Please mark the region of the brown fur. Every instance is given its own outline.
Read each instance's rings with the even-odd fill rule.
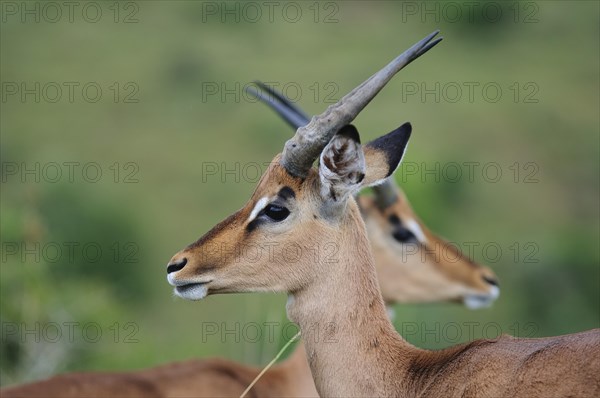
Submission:
[[[314,261],[307,256],[293,264],[268,260],[253,264],[239,257],[233,261],[216,256],[208,260],[197,256],[197,250],[185,250],[175,256],[173,262],[185,257],[191,262],[173,279],[180,283],[207,280],[208,293],[262,291],[266,290],[285,291],[291,296],[287,306],[289,318],[300,325],[312,374],[319,393],[323,396],[509,396],[597,396],[600,392],[598,377],[600,370],[600,335],[598,330],[566,336],[534,340],[503,337],[493,341],[480,341],[442,351],[426,351],[411,346],[396,333],[388,319],[377,281],[374,262],[358,207],[352,199],[329,218],[313,218],[325,205],[317,173],[312,170],[305,180],[291,180],[284,168],[273,162],[246,207],[250,210],[260,198],[270,196],[280,188],[283,180],[297,193],[298,200],[290,204],[293,217],[281,223],[266,225],[252,234],[252,239],[266,239],[279,243],[292,242],[303,248],[315,248],[325,240],[336,242],[340,248],[336,262]],[[236,238],[236,228],[231,228],[214,238],[224,241]],[[219,263],[217,271],[206,271],[207,264]],[[240,216],[236,221],[244,223]]]
[[[310,220],[314,223],[309,234],[333,238],[342,248],[338,261],[332,264],[306,263],[289,265],[276,277],[287,278],[288,289],[294,292],[288,308],[289,316],[301,326],[311,369],[317,386],[323,395],[332,396],[468,396],[475,395],[504,396],[514,394],[525,396],[563,395],[567,392],[580,396],[592,396],[598,393],[598,331],[549,339],[523,340],[505,337],[492,341],[477,342],[443,351],[429,352],[412,347],[397,335],[386,318],[362,221],[356,205],[351,199],[342,217],[334,222],[313,217],[316,203],[310,210]],[[272,272],[269,266],[236,262],[215,264],[219,257],[201,257],[193,259],[188,278],[207,269],[217,277],[236,279],[249,271],[233,272],[227,268],[246,266],[255,267],[249,275],[253,276],[244,289],[282,289],[278,287],[260,286],[278,278],[267,277],[263,283],[261,272]],[[224,377],[223,388],[236,387],[244,380],[249,381],[257,371],[244,367],[217,366],[227,362],[216,362],[217,373],[208,379],[216,385]],[[269,391],[276,391],[276,385],[286,385],[290,379],[278,371],[286,366],[285,362],[272,371],[273,376],[264,379]],[[235,226],[243,229],[244,220],[239,214],[248,214],[257,199],[264,196],[271,188],[263,185],[258,188],[253,201],[238,213]],[[209,235],[203,242],[226,241],[227,236],[239,233],[231,225]],[[278,183],[292,186],[300,200],[314,201],[309,192],[303,192],[284,177]],[[205,380],[201,375],[210,373],[208,364],[193,371],[196,380]],[[161,370],[152,372],[151,378],[167,389],[170,383],[161,381]],[[221,280],[214,291],[237,290]],[[543,386],[556,381],[561,375],[569,375],[550,391]],[[289,232],[284,229],[269,235],[289,237]],[[201,245],[185,251],[185,255],[197,254]],[[296,237],[301,241],[316,242],[303,234]],[[252,395],[265,396],[257,390],[264,385],[259,383]],[[301,269],[300,275],[294,275],[290,265]],[[308,178],[303,184],[314,185],[314,178]],[[203,395],[202,386],[198,386],[194,394]],[[273,177],[282,177],[279,170],[273,170]],[[571,359],[580,356],[587,360],[578,362]],[[167,380],[177,381],[168,371]],[[336,327],[332,330],[323,327],[332,324]],[[148,389],[142,386],[142,393],[147,395]],[[137,381],[128,385],[146,385]],[[230,262],[233,257],[220,257]],[[118,392],[134,391],[133,387]],[[310,269],[313,275],[303,275]],[[287,374],[298,376],[295,370]],[[226,391],[224,395],[238,394]]]
[[[492,287],[486,280],[498,280],[492,270],[476,263],[466,255],[447,243],[444,239],[430,231],[413,210],[408,200],[402,191],[398,189],[398,197],[392,205],[383,210],[377,207],[373,198],[364,196],[358,199],[372,247],[381,289],[386,302],[421,302],[462,300],[470,294],[487,295]],[[410,252],[406,250],[407,246],[396,243],[391,234],[392,228],[388,220],[393,214],[405,223],[414,219],[428,240],[412,247]],[[394,267],[385,266],[394,263]],[[447,255],[450,250],[453,255]]]
[[[61,375],[46,380],[2,390],[2,397],[37,397],[41,396],[82,397],[102,397],[110,395],[120,397],[174,397],[178,396],[197,397],[239,396],[262,369],[242,365],[236,362],[218,359],[202,360],[195,360],[168,364],[154,368],[129,372],[92,372]],[[417,256],[407,257],[408,264],[403,264],[397,252],[398,243],[387,239],[389,224],[384,217],[394,213],[400,218],[415,217],[406,198],[402,194],[395,203],[383,214],[375,208],[372,198],[364,196],[360,198],[361,207],[364,211],[363,216],[370,226],[371,242],[378,257],[378,277],[385,275],[384,297],[387,303],[420,302],[424,296],[429,301],[454,300],[461,297],[450,295],[449,291],[462,291],[479,290],[485,294],[487,287],[481,288],[477,277],[472,278],[475,284],[447,276],[442,264],[435,262],[432,255],[424,264]],[[318,396],[308,364],[303,344],[299,344],[289,358],[268,371],[250,392],[249,397],[274,397],[279,396],[312,397]],[[188,249],[192,249],[210,240],[226,229],[229,221],[237,215],[232,215]],[[415,278],[409,278],[409,270],[423,274],[423,282],[414,287]],[[485,268],[478,265],[474,267],[468,266],[465,272],[487,272]],[[466,263],[458,262],[451,268],[455,271],[467,267]],[[443,277],[443,284],[438,283],[439,274]],[[379,342],[373,342],[374,349],[378,347]],[[387,166],[381,169],[387,173]],[[420,222],[421,229],[426,227]]]
[[[125,397],[129,398],[148,397],[238,397],[258,374],[259,369],[220,359],[208,359],[203,361],[196,360],[174,363],[141,371],[125,372],[104,372],[74,373],[57,376],[44,381],[2,390],[1,396],[6,398],[29,397],[75,398],[84,397],[104,398],[109,397]],[[283,374],[277,368],[269,378],[264,380],[250,391],[247,397],[284,396],[293,384],[288,375]],[[296,387],[293,391],[299,391]]]

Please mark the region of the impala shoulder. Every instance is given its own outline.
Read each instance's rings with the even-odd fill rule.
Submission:
[[[442,375],[452,370],[455,366],[468,361],[472,364],[476,363],[486,357],[484,351],[498,343],[498,338],[496,339],[482,339],[451,347],[446,349],[435,351],[421,351],[419,355],[414,356],[409,366],[408,370],[416,379],[435,377],[435,375]]]

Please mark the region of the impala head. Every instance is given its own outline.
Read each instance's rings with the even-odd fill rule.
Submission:
[[[362,148],[357,130],[349,124],[370,101],[398,71],[438,43],[440,39],[432,41],[436,31],[399,56],[327,110],[296,131],[294,137],[286,142],[282,155],[277,155],[263,175],[254,193],[244,207],[220,223],[194,243],[174,255],[167,267],[168,279],[178,296],[189,299],[200,299],[211,293],[266,291],[298,291],[320,276],[319,268],[327,262],[326,250],[343,250],[343,245],[352,245],[354,238],[364,239],[364,227],[353,195],[363,187],[379,183],[393,173],[399,164],[409,139],[411,128],[408,123]],[[311,167],[318,156],[319,160],[318,170]]]
[[[417,217],[403,192],[390,177],[383,183],[374,187],[374,196],[359,196],[358,201],[372,247],[382,295],[387,303],[396,303],[450,301],[462,302],[467,307],[473,309],[490,306],[499,295],[497,276],[488,268],[477,264],[442,238],[432,233]],[[304,112],[275,90],[257,81],[260,91],[250,87],[248,91],[273,109],[294,129],[308,124],[309,118]]]
[[[476,263],[442,238],[431,232],[419,219],[412,209],[404,193],[390,180],[374,188],[375,196],[360,196],[359,202],[372,247],[383,297],[387,302],[414,302],[459,301],[469,308],[473,309],[490,306],[500,296],[497,278],[490,269]]]

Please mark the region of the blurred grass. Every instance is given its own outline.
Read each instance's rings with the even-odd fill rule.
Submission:
[[[114,242],[135,242],[138,248],[135,264],[109,259],[89,264],[79,257],[73,263],[23,262],[14,255],[1,263],[2,323],[31,327],[36,322],[99,322],[105,335],[97,344],[78,339],[48,345],[2,335],[0,384],[6,385],[66,370],[138,368],[185,358],[219,355],[250,363],[266,363],[283,343],[279,332],[274,342],[247,343],[230,338],[201,341],[203,324],[286,322],[283,295],[246,295],[214,296],[196,304],[174,299],[164,277],[167,259],[244,203],[256,182],[203,178],[201,162],[269,162],[290,135],[288,128],[263,107],[232,96],[202,98],[203,82],[225,82],[229,88],[255,80],[297,84],[304,90],[297,103],[312,114],[326,108],[324,83],[335,82],[340,97],[398,52],[438,27],[446,41],[398,76],[355,121],[366,142],[410,119],[415,132],[405,162],[427,163],[498,162],[507,177],[491,184],[476,175],[475,182],[435,181],[408,175],[399,179],[420,216],[434,230],[456,242],[498,242],[505,251],[500,261],[490,264],[501,278],[502,296],[491,310],[472,312],[452,304],[398,306],[397,328],[410,321],[431,328],[453,322],[499,323],[505,333],[515,333],[511,325],[536,324],[535,336],[574,332],[599,326],[599,107],[599,7],[597,2],[539,1],[538,23],[452,23],[412,18],[402,23],[402,5],[394,2],[339,2],[338,23],[315,23],[308,16],[293,24],[277,17],[273,23],[220,23],[216,17],[204,21],[200,2],[139,2],[138,24],[113,23],[109,16],[96,23],[22,23],[11,18],[0,26],[0,68],[2,82],[98,82],[105,91],[98,103],[60,101],[56,103],[10,100],[0,103],[1,155],[3,163],[98,162],[107,174],[97,183],[76,182],[38,183],[11,178],[1,184],[2,242],[98,242],[104,249]],[[497,103],[461,100],[455,103],[410,97],[402,102],[402,81],[434,86],[435,82],[499,82],[505,94]],[[533,82],[539,87],[538,104],[510,101],[509,84]],[[113,102],[108,87],[114,82],[134,82],[139,88],[138,103]],[[534,242],[539,248],[538,263],[515,262],[507,249],[513,242]],[[107,167],[116,162],[138,164],[137,184],[114,183]],[[536,162],[538,183],[513,183],[508,167],[514,163]],[[418,346],[436,348],[454,343],[420,335],[406,336]],[[134,322],[138,343],[123,343],[123,325]],[[109,327],[117,322],[122,332],[116,344]],[[47,351],[47,366],[34,366],[37,357]],[[317,81],[320,87],[318,100],[308,88]],[[475,260],[486,262],[479,251]],[[473,338],[484,334],[479,327]]]

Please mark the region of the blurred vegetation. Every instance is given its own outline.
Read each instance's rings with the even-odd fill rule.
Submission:
[[[482,327],[496,323],[502,332],[524,336],[545,336],[578,331],[600,326],[599,181],[599,3],[556,1],[497,3],[505,16],[494,22],[480,12],[456,22],[407,12],[407,4],[423,6],[421,2],[357,2],[321,3],[316,24],[311,3],[298,3],[305,16],[293,24],[276,12],[271,23],[266,13],[256,22],[209,15],[201,2],[157,2],[121,3],[116,24],[109,3],[102,3],[103,16],[98,23],[85,22],[77,11],[74,21],[36,22],[5,14],[0,29],[0,69],[4,96],[7,83],[96,82],[104,90],[99,102],[86,102],[77,88],[73,103],[64,98],[55,103],[11,96],[0,103],[2,175],[1,206],[2,263],[0,271],[2,339],[0,346],[0,384],[5,385],[40,378],[62,371],[142,368],[179,359],[217,355],[248,363],[265,364],[283,343],[282,330],[287,323],[283,295],[216,295],[197,303],[174,299],[165,278],[165,265],[172,255],[243,204],[257,181],[207,175],[201,165],[211,162],[233,165],[269,162],[292,132],[264,107],[247,101],[243,94],[207,95],[207,83],[225,84],[229,90],[257,79],[302,87],[297,103],[312,114],[324,110],[329,93],[336,100],[386,61],[437,27],[441,29],[446,41],[398,76],[355,121],[366,142],[410,119],[415,128],[406,163],[498,162],[505,176],[496,183],[487,182],[476,172],[474,181],[441,179],[405,173],[397,176],[417,212],[432,229],[455,242],[498,242],[504,253],[493,263],[478,249],[474,259],[489,264],[499,276],[503,294],[491,310],[471,311],[454,304],[397,306],[397,329],[416,322],[421,331],[405,337],[420,347],[436,348],[477,337],[493,335],[496,329]],[[455,102],[416,95],[402,99],[402,83],[495,82],[504,90],[499,102],[484,101],[478,89],[473,102],[464,97]],[[65,175],[56,182],[25,175],[6,175],[6,165],[44,166],[52,162],[98,163],[103,173],[98,182],[87,182],[78,170],[72,182]],[[236,324],[278,322],[274,339],[258,338],[254,344],[235,337]],[[476,322],[473,332],[449,339],[425,333],[453,322],[462,326]],[[536,183],[514,182],[511,167],[517,161],[521,167],[531,161],[537,165]],[[235,330],[224,338],[202,336],[208,322]],[[53,339],[52,325],[63,325],[76,322],[74,337]],[[103,250],[92,262],[82,248],[87,242]],[[40,246],[39,255],[8,252],[16,244],[20,249]],[[103,333],[98,339],[81,325],[97,325]],[[536,86],[535,104],[522,100]],[[524,261],[533,242],[535,263]],[[516,241],[521,250],[518,260],[509,249]],[[68,241],[77,244],[72,257],[65,252]],[[58,243],[63,249],[57,260],[52,251]],[[132,11],[137,22],[122,23]],[[517,81],[518,101],[509,87]],[[322,23],[333,10],[335,22]]]

